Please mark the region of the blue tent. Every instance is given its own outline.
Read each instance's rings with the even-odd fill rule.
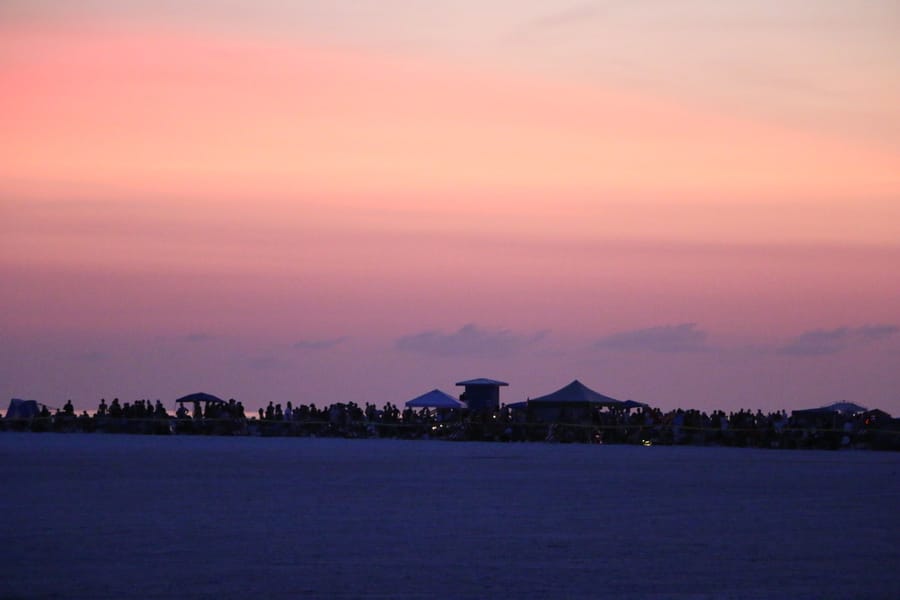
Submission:
[[[40,412],[39,405],[35,400],[27,400],[12,398],[6,413],[5,418],[11,420],[28,420],[37,416]]]
[[[431,391],[406,402],[405,406],[411,408],[432,408],[455,409],[459,409],[463,408],[463,404],[459,401],[448,394],[437,389]]]

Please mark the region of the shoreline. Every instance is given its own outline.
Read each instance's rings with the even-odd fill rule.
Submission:
[[[900,430],[875,426],[861,427],[823,427],[816,424],[734,428],[692,426],[672,422],[642,423],[588,423],[504,421],[489,419],[420,420],[413,422],[385,422],[362,420],[311,420],[299,421],[217,418],[177,418],[172,416],[149,418],[122,418],[55,415],[30,419],[0,419],[0,432],[159,436],[179,436],[377,439],[466,442],[620,445],[758,448],[776,450],[857,450],[900,451]]]

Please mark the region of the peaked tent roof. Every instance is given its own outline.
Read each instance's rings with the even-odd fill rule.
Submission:
[[[854,414],[864,412],[868,409],[860,405],[850,402],[838,402],[822,407],[822,410],[851,414]]]
[[[841,413],[851,415],[864,412],[867,410],[866,408],[851,402],[838,402],[825,406],[816,408],[793,410],[792,414],[808,415],[817,414],[830,414]]]
[[[572,382],[564,387],[552,393],[528,400],[531,403],[584,403],[604,405],[618,405],[622,403],[619,400],[603,395],[589,388],[576,379]]]
[[[438,389],[435,389],[406,402],[404,406],[412,408],[463,408],[463,404],[448,394]]]
[[[477,386],[481,385],[488,386],[506,386],[510,385],[506,382],[484,378],[478,378],[469,380],[458,382],[454,385],[461,386]]]

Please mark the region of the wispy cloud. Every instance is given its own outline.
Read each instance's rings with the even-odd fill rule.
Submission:
[[[856,334],[861,338],[868,341],[877,341],[888,338],[900,333],[900,327],[895,325],[883,324],[879,324],[877,325],[869,325],[860,327],[856,330]]]
[[[341,337],[322,339],[313,339],[301,340],[295,343],[293,347],[298,350],[306,350],[315,351],[328,350],[345,342],[350,338],[347,336],[341,336]]]
[[[595,347],[608,350],[632,352],[654,352],[671,353],[700,352],[708,350],[707,339],[708,335],[706,331],[697,328],[697,323],[683,323],[683,324],[659,326],[616,333],[596,341]]]
[[[258,370],[263,370],[283,368],[289,366],[287,362],[273,355],[261,355],[248,358],[246,363],[250,368]]]
[[[203,332],[196,332],[188,334],[184,338],[184,340],[193,343],[199,343],[204,342],[211,341],[216,338],[211,334]]]
[[[857,343],[870,343],[889,338],[900,332],[900,327],[893,325],[869,325],[856,328],[842,327],[828,330],[824,329],[811,330],[794,337],[779,349],[779,353],[787,355],[802,356],[819,356],[836,354]]]
[[[505,36],[504,40],[515,43],[530,43],[548,36],[557,36],[565,33],[570,29],[593,21],[607,12],[606,7],[601,7],[594,3],[584,2],[586,3],[574,4],[554,11],[536,15],[529,19],[523,21]]]
[[[592,3],[582,3],[546,14],[531,21],[530,26],[533,29],[546,29],[577,24],[595,17],[599,14],[599,10],[596,4]]]
[[[818,356],[838,353],[844,349],[849,343],[851,335],[849,329],[844,327],[830,330],[813,330],[805,332],[793,338],[778,350],[782,354],[804,356]]]
[[[542,331],[530,334],[516,334],[507,329],[492,330],[480,327],[474,324],[467,324],[455,332],[447,333],[432,330],[401,337],[395,343],[395,347],[400,350],[434,356],[446,357],[453,356],[508,356],[545,338],[548,332]]]
[[[72,355],[72,359],[85,362],[99,362],[104,361],[110,358],[109,354],[105,352],[93,350],[91,351],[80,352]]]

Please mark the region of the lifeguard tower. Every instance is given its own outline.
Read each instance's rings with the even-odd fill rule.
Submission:
[[[468,380],[456,383],[457,386],[464,386],[464,391],[460,396],[460,400],[465,403],[470,411],[483,412],[488,412],[498,410],[500,406],[499,399],[499,387],[508,386],[506,382],[484,378]]]

